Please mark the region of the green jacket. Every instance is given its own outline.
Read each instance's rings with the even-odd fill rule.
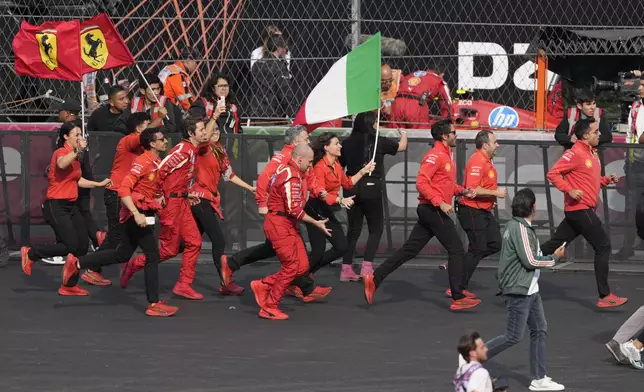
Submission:
[[[539,247],[539,242],[534,228],[523,218],[514,217],[508,223],[504,232],[499,265],[497,275],[500,290],[502,294],[527,295],[536,269],[550,267],[554,266],[556,259],[555,255],[542,256]]]

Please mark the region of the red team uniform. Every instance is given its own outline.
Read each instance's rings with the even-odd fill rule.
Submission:
[[[451,101],[449,89],[441,76],[432,71],[417,71],[401,77],[398,93],[391,107],[390,123],[389,127],[394,128],[421,129],[430,129],[429,116],[429,104],[437,97],[441,111],[441,116],[448,119],[451,115]]]

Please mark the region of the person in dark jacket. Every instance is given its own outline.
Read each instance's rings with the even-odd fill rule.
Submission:
[[[254,118],[282,118],[294,116],[297,109],[297,101],[294,96],[292,88],[292,78],[288,68],[287,62],[284,58],[288,51],[286,42],[280,35],[270,36],[266,43],[266,52],[263,58],[257,61],[252,67],[251,72],[253,79],[253,89],[254,95],[252,99],[252,107]]]
[[[567,110],[567,114],[556,128],[555,139],[558,143],[566,149],[571,148],[577,140],[573,132],[574,124],[581,119],[594,118],[599,121],[597,123],[600,133],[599,145],[612,142],[612,133],[610,125],[602,116],[603,112],[601,108],[597,108],[595,95],[589,90],[582,90],[577,93],[575,106]]]

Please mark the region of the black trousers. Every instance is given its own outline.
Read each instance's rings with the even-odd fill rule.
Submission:
[[[143,227],[137,225],[134,218],[130,216],[130,219],[123,224],[124,235],[116,249],[110,249],[92,253],[79,259],[81,269],[92,269],[99,268],[103,266],[128,262],[138,247],[140,246],[146,258],[144,270],[144,275],[147,299],[149,303],[155,303],[159,301],[158,265],[160,261],[160,257],[158,245],[158,240],[154,230],[154,225]],[[142,211],[147,216],[154,216],[154,213]]]
[[[91,212],[90,205],[90,197],[82,197],[77,200],[78,207],[81,214],[85,222],[85,227],[87,231],[87,235],[95,249],[99,248],[97,237],[98,228],[95,222]]]
[[[191,210],[199,228],[200,234],[206,233],[212,244],[212,255],[214,264],[221,279],[221,256],[224,254],[226,242],[224,233],[222,229],[222,220],[212,206],[209,200],[201,199],[200,203],[191,207]]]
[[[325,202],[311,197],[307,203],[306,210],[314,213],[311,215],[317,219],[329,219],[326,225],[331,231],[331,237],[327,237],[325,233],[320,230],[312,224],[306,224],[311,250],[309,257],[309,273],[315,273],[320,269],[341,257],[347,252],[348,248],[347,239],[340,223],[332,210]],[[326,243],[327,239],[331,243],[332,248],[326,251]]]
[[[435,236],[448,252],[448,267],[449,283],[453,299],[458,300],[464,297],[462,291],[464,250],[454,223],[450,217],[437,207],[426,204],[420,204],[417,209],[418,219],[406,243],[374,271],[374,282],[378,287],[385,278],[403,264],[418,255],[430,240]]]
[[[104,250],[115,249],[121,242],[124,235],[124,228],[119,221],[119,218],[121,206],[121,202],[116,191],[105,189],[104,196],[104,202],[106,209],[106,215],[108,223],[108,231],[105,239],[99,250],[103,251]]]
[[[564,220],[560,223],[553,237],[541,246],[542,253],[546,255],[551,254],[565,242],[569,243],[574,240],[577,236],[582,235],[595,250],[594,267],[597,286],[599,297],[602,298],[610,294],[610,290],[608,282],[609,266],[609,260],[611,253],[611,247],[610,240],[603,228],[602,223],[596,214],[594,210],[586,209],[587,210],[570,211],[566,211]]]
[[[366,245],[364,256],[364,261],[373,262],[379,244],[382,237],[384,224],[384,215],[382,193],[381,197],[371,198],[366,198],[362,197],[358,194],[354,199],[355,203],[351,209],[347,210],[348,224],[347,236],[348,250],[344,255],[343,260],[343,264],[352,264],[356,246],[362,230],[364,219],[366,217],[369,234]]]
[[[85,226],[85,222],[78,207],[77,202],[72,202],[65,200],[45,200],[43,207],[43,214],[45,222],[49,224],[53,229],[57,240],[56,244],[36,246],[32,247],[28,255],[30,259],[35,261],[44,258],[59,256],[65,256],[70,253],[77,257],[83,256],[87,254],[89,243]]]
[[[465,254],[463,268],[463,288],[467,289],[471,278],[481,259],[494,254],[500,251],[502,243],[502,238],[499,225],[493,214],[489,211],[469,207],[463,205],[459,205],[458,210],[458,218],[461,225],[467,235],[469,243],[467,253]]]
[[[229,267],[234,271],[239,270],[243,266],[258,261],[264,260],[269,258],[276,257],[276,254],[270,241],[267,238],[264,243],[248,248],[239,251],[231,256],[228,260]]]

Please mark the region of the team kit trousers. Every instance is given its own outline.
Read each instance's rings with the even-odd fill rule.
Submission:
[[[464,257],[463,270],[463,278],[462,282],[463,288],[468,289],[470,280],[480,261],[484,258],[494,254],[500,251],[502,243],[502,238],[499,225],[492,212],[463,205],[459,205],[457,215],[462,228],[466,233],[469,241],[468,250]]]
[[[191,207],[192,214],[193,214],[200,234],[205,233],[210,239],[212,246],[212,255],[214,264],[221,279],[221,258],[224,254],[226,242],[225,241],[225,235],[222,229],[223,221],[219,215],[212,206],[210,201],[202,198],[197,205]]]
[[[416,257],[431,239],[435,236],[448,253],[448,267],[449,283],[453,300],[465,298],[462,292],[464,248],[452,219],[439,208],[428,204],[420,204],[417,208],[418,220],[405,244],[374,271],[374,282],[377,288],[387,276],[406,262]]]
[[[577,236],[582,235],[593,248],[595,253],[594,262],[594,269],[599,297],[603,298],[611,293],[608,282],[609,266],[609,260],[611,253],[611,247],[610,240],[604,229],[601,221],[593,209],[584,209],[586,210],[566,211],[564,220],[560,223],[553,237],[545,243],[541,245],[541,250],[544,255],[550,255],[565,242],[569,243],[574,240]]]
[[[352,264],[356,246],[361,233],[364,219],[366,218],[369,235],[366,243],[363,260],[369,262],[374,261],[378,246],[382,237],[384,225],[384,217],[382,193],[379,193],[377,197],[366,197],[358,192],[354,199],[354,206],[347,210],[348,225],[347,234],[348,250],[344,253],[343,264]],[[381,181],[379,178],[375,181]]]

